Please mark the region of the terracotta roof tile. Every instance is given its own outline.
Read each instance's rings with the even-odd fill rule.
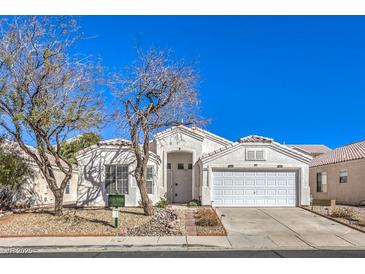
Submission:
[[[238,142],[241,143],[272,143],[273,141],[273,139],[261,136],[255,135],[249,135],[251,136],[244,137],[239,139]]]
[[[331,149],[324,145],[290,145],[289,143],[288,147],[309,153],[310,154],[323,154],[328,152],[332,150]]]
[[[361,141],[359,142],[340,147],[324,154],[319,156],[318,157],[313,159],[310,164],[310,167],[332,164],[347,161],[355,160],[365,158],[365,141]]]

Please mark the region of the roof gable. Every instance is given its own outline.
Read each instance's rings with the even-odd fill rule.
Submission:
[[[156,134],[155,137],[156,139],[160,139],[170,135],[178,131],[191,137],[200,140],[198,141],[203,141],[205,137],[206,138],[224,146],[232,144],[232,142],[219,136],[197,127],[187,127],[183,125],[178,125],[180,126],[175,126],[167,129]]]
[[[312,157],[298,151],[290,148],[284,145],[282,145],[274,141],[273,139],[265,137],[255,135],[252,135],[242,138],[237,142],[204,155],[200,158],[204,162],[208,162],[211,160],[215,159],[232,152],[242,147],[253,145],[261,145],[267,146],[288,156],[296,159],[300,161],[305,163],[309,163]]]

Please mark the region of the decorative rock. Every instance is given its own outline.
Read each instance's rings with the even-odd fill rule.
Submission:
[[[170,209],[160,208],[155,208],[155,212],[150,221],[141,226],[129,230],[127,233],[128,236],[155,236],[174,235],[179,236],[177,235],[182,235],[181,231],[176,229],[177,219],[177,214]]]

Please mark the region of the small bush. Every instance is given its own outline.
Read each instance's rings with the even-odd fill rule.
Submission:
[[[341,208],[337,207],[331,210],[331,216],[337,218],[354,219],[355,215],[355,211],[351,208]]]
[[[358,223],[360,226],[365,226],[365,218],[363,218],[359,220]]]
[[[161,197],[159,201],[156,203],[156,207],[161,208],[166,208],[168,206],[168,202],[167,198]]]
[[[217,215],[212,209],[208,208],[199,208],[195,214],[195,218],[197,219],[196,224],[196,225],[201,226],[215,226],[219,225],[220,222],[218,217]]]
[[[187,206],[190,207],[194,207],[201,206],[201,202],[199,200],[195,199],[191,200],[190,202],[188,202]]]

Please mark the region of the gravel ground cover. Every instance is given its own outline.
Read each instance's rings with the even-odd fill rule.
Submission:
[[[150,219],[150,220],[141,225],[127,230],[127,235],[132,236],[164,236],[168,235],[175,236],[179,236],[183,235],[183,231],[181,229],[180,221],[176,212],[170,209],[155,208],[155,213]]]
[[[346,224],[350,225],[365,232],[365,207],[354,206],[342,205],[336,205],[336,208],[348,208],[352,210],[353,210],[354,214],[353,218],[350,220],[343,218],[336,218],[331,216],[331,207],[321,206],[307,206],[306,208],[327,216]]]
[[[150,236],[159,235],[157,236],[174,235],[184,235],[184,223],[181,219],[181,214],[170,209],[165,209],[155,208],[155,212],[154,216],[144,216],[142,208],[121,208],[119,216],[119,228],[113,228],[112,210],[103,208],[85,209],[77,209],[65,208],[63,216],[59,217],[52,215],[52,209],[44,209],[30,210],[26,212],[7,215],[0,218],[0,236],[10,235],[45,236],[100,235]]]

